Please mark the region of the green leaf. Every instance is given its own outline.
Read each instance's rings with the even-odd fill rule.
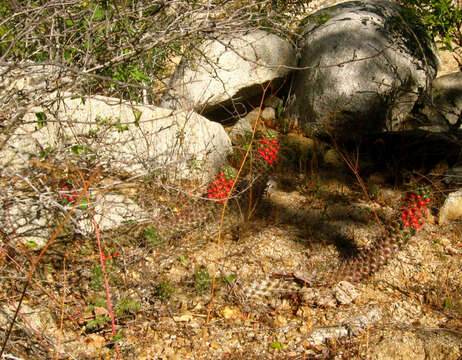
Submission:
[[[81,153],[84,149],[85,148],[81,145],[75,145],[71,147],[71,151],[75,154],[77,154]]]
[[[161,236],[159,234],[157,230],[154,226],[147,226],[143,231],[143,236],[146,240],[146,244],[151,248],[156,248],[163,245],[163,240]]]
[[[38,127],[39,129],[46,125],[46,118],[47,118],[45,113],[41,112],[35,114],[37,118],[38,122]]]
[[[42,149],[39,153],[39,157],[42,159],[45,159],[48,153],[51,153],[52,149],[49,145],[48,147],[46,147],[43,151]]]
[[[122,125],[119,123],[118,123],[114,126],[116,127],[118,132],[123,132],[129,130],[129,126],[127,125]]]
[[[97,320],[93,320],[89,322],[86,325],[86,329],[91,329],[97,326],[98,325],[98,321]]]
[[[122,331],[118,331],[112,338],[112,341],[116,342],[124,338]]]
[[[101,297],[97,297],[94,301],[94,305],[98,307],[102,307],[107,308],[107,301],[106,299]]]
[[[223,277],[223,280],[229,283],[230,283],[236,279],[238,277],[235,275],[228,275],[230,276]]]
[[[99,7],[97,7],[94,13],[93,18],[94,20],[99,21],[104,20],[105,18],[105,12]]]
[[[67,48],[64,52],[64,56],[65,60],[70,61],[72,60],[72,51],[68,49]]]
[[[270,347],[274,349],[282,349],[282,347],[281,343],[280,343],[276,341],[270,343]]]
[[[84,210],[88,209],[87,208],[88,200],[86,197],[83,197],[80,203],[79,208],[79,209]]]
[[[33,248],[38,246],[39,245],[35,242],[33,241],[29,241],[25,243],[26,248],[27,247],[29,247]]]
[[[134,68],[130,70],[130,74],[133,79],[138,82],[144,81],[148,81],[149,79],[144,73],[135,68]]]
[[[140,110],[136,109],[133,110],[133,111],[135,119],[134,121],[135,125],[135,126],[139,127],[139,121],[142,115],[142,112]]]
[[[126,220],[122,221],[122,224],[127,225],[137,225],[138,223],[138,221],[136,220],[130,219],[132,220]]]
[[[180,255],[179,258],[180,261],[183,266],[187,266],[188,264],[187,260],[186,260],[184,255]]]
[[[95,128],[97,129],[91,129],[88,131],[88,135],[90,136],[94,136],[98,133],[99,129],[99,127]]]
[[[93,320],[87,323],[86,325],[86,329],[91,329],[96,327],[99,325],[104,325],[104,324],[109,322],[110,320],[110,318],[106,316],[96,316],[95,320]]]
[[[451,308],[453,305],[450,299],[448,298],[445,299],[444,307],[447,309]]]

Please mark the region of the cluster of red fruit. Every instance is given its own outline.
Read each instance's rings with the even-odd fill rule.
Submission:
[[[271,140],[266,137],[264,137],[259,140],[259,146],[257,150],[258,152],[257,158],[262,159],[271,165],[272,163],[276,161],[277,157],[279,144],[278,143],[275,139]]]
[[[78,194],[77,192],[73,192],[71,193],[68,185],[63,184],[62,186],[61,184],[62,191],[67,192],[61,194],[61,198],[66,199],[71,202],[77,200],[78,196]]]
[[[208,199],[216,199],[218,203],[222,203],[224,199],[228,198],[232,188],[234,181],[231,177],[228,179],[224,173],[220,173],[216,180],[214,180],[208,189]]]
[[[106,254],[103,253],[102,256],[103,254],[103,261],[105,262],[109,259],[115,259],[117,257],[118,253],[114,251],[112,254],[108,254],[106,257]]]
[[[401,210],[401,223],[404,228],[419,229],[424,222],[424,217],[427,211],[427,207],[431,202],[430,198],[425,195],[417,195],[413,193],[409,193],[405,201]]]

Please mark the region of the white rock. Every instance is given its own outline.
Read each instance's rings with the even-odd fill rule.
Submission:
[[[439,223],[440,225],[449,223],[462,217],[462,190],[455,191],[457,192],[450,193],[444,202],[440,210],[439,217]]]
[[[0,66],[0,85],[2,92],[19,91],[28,93],[39,90],[55,88],[57,84],[62,85],[67,84],[71,84],[73,80],[65,70],[64,67],[61,67],[53,65],[41,65],[31,62],[29,63],[21,63],[13,64],[10,66]]]
[[[289,72],[289,67],[296,66],[296,55],[294,47],[288,42],[273,34],[260,30],[245,34],[212,41],[207,41],[200,45],[198,50],[194,52],[197,56],[194,60],[191,55],[188,60],[184,59],[175,72],[170,82],[169,91],[164,95],[162,105],[166,107],[187,109],[192,108],[203,113],[212,111],[222,106],[228,106],[234,101],[238,101],[262,94],[262,85],[270,81],[282,80]]]
[[[49,309],[44,306],[40,306],[33,308],[23,302],[20,309],[20,315],[17,319],[23,318],[27,321],[26,325],[21,319],[20,323],[24,324],[25,328],[33,332],[38,332],[45,335],[52,336],[57,336],[57,328]],[[0,310],[0,327],[6,329],[14,315],[18,303],[5,303]]]
[[[307,339],[308,343],[312,346],[318,346],[325,343],[328,340],[336,340],[348,336],[348,329],[344,327],[331,327],[329,328],[325,328],[317,329],[312,332]]]
[[[268,107],[261,110],[257,108],[251,111],[244,117],[239,119],[233,127],[230,133],[230,137],[233,141],[240,137],[244,137],[245,133],[252,133],[255,126],[256,121],[259,120],[259,123],[256,130],[265,130],[265,124],[270,121],[275,119],[275,111],[272,107]]]
[[[372,308],[362,315],[349,319],[340,326],[336,326],[327,328],[320,328],[315,330],[310,333],[307,339],[308,343],[313,346],[324,344],[327,340],[336,340],[350,335],[356,335],[360,333],[364,330],[374,326],[377,322],[381,320],[382,316],[381,310],[377,308]]]
[[[119,194],[105,194],[102,196],[98,197],[94,203],[90,202],[89,208],[91,208],[94,214],[94,219],[96,222],[100,231],[104,231],[118,227],[130,221],[142,222],[147,220],[151,217],[131,200],[124,196]],[[95,232],[94,224],[87,211],[82,211],[78,216],[76,230],[83,235],[88,235]]]
[[[276,117],[276,112],[274,108],[270,107],[265,107],[261,113],[261,117],[264,122],[267,123],[270,121],[275,119]]]
[[[33,198],[22,201],[10,202],[3,204],[5,211],[0,214],[0,225],[6,234],[11,240],[12,245],[19,241],[32,250],[40,250],[47,244],[63,217],[62,213],[58,216],[57,208],[45,205],[46,201],[42,204],[34,203]],[[101,232],[119,227],[130,221],[142,222],[150,219],[157,214],[148,214],[131,200],[120,194],[105,193],[93,199],[88,203],[83,204],[75,209],[70,219],[75,231],[85,236],[96,233],[93,221],[89,214],[89,210],[93,211],[94,218]],[[73,204],[69,203],[64,210],[70,210]]]
[[[38,250],[44,247],[50,239],[51,234],[50,230],[53,225],[56,225],[56,220],[52,212],[48,211],[46,207],[41,206],[30,198],[24,201],[11,201],[5,202],[0,199],[0,207],[2,210],[0,213],[0,225],[5,233],[10,239],[10,244],[14,244],[19,241],[28,248],[32,250]]]
[[[351,318],[347,320],[343,323],[343,326],[347,327],[351,335],[356,335],[362,332],[363,330],[371,328],[373,326],[382,319],[382,311],[378,308],[371,308],[365,313],[356,317]]]
[[[25,116],[24,125],[20,126],[7,142],[7,146],[0,152],[0,164],[6,174],[28,170],[30,159],[39,159],[46,149],[54,153],[62,152],[62,158],[68,161],[73,154],[75,159],[94,159],[94,165],[132,175],[144,175],[156,173],[163,175],[174,173],[178,178],[198,179],[207,182],[213,177],[226,158],[227,153],[231,150],[231,142],[223,128],[220,124],[212,122],[193,112],[175,112],[171,110],[150,106],[121,103],[119,99],[97,96],[84,98],[68,96],[55,104],[51,110],[57,114],[56,118],[39,107]],[[46,125],[39,128],[36,114],[42,111],[48,115]]]
[[[235,142],[240,138],[244,138],[246,133],[252,133],[252,128],[253,130],[252,124],[249,118],[247,117],[243,117],[238,120],[234,125],[229,135],[232,141]]]

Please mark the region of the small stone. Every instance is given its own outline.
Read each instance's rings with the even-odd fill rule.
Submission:
[[[97,316],[109,315],[109,311],[105,308],[101,307],[94,307],[94,315]]]
[[[318,306],[326,308],[331,307],[336,307],[337,303],[331,290],[326,289],[320,291],[317,294],[315,301]]]
[[[308,156],[314,153],[316,146],[315,142],[313,139],[290,133],[283,138],[286,148],[294,149],[296,153],[298,153],[304,156]]]
[[[277,108],[283,105],[283,100],[275,96],[271,96],[267,98],[266,98],[264,102],[264,106],[266,107],[270,107],[274,109],[279,109]]]
[[[302,302],[306,304],[313,305],[315,304],[316,300],[318,293],[315,289],[309,288],[303,288],[300,292],[300,297]]]
[[[173,316],[173,320],[176,322],[189,322],[193,320],[193,315],[191,314],[183,314],[185,315],[177,316]]]
[[[310,318],[313,317],[314,312],[312,308],[308,306],[301,306],[297,311],[296,315],[299,317],[300,317],[305,320]]]
[[[342,324],[348,329],[351,334],[356,335],[360,333],[364,330],[370,328],[380,321],[382,317],[382,313],[380,309],[376,308],[371,308],[365,313],[361,315],[347,320]]]
[[[229,306],[225,306],[222,310],[221,313],[224,319],[225,318],[227,320],[235,319],[239,317],[240,316],[240,312],[238,308]]]
[[[255,125],[256,121],[260,119],[261,121],[261,113],[260,108],[256,108],[251,111],[245,116],[245,119],[247,119],[252,129]]]
[[[273,325],[276,327],[282,327],[286,325],[287,325],[287,318],[281,315],[277,315],[274,319],[273,321]]]
[[[307,325],[304,325],[300,327],[299,330],[301,334],[307,334],[311,331],[311,327]]]
[[[334,291],[334,295],[338,302],[343,305],[346,305],[351,303],[360,295],[354,285],[346,281],[342,281],[336,285],[333,290]]]
[[[267,127],[274,128],[276,127],[276,114],[275,110],[271,107],[268,107],[264,108],[261,114],[261,117]]]
[[[219,344],[214,341],[211,341],[210,343],[210,347],[216,350],[217,349],[219,348]]]
[[[103,348],[105,341],[104,337],[101,336],[96,334],[89,334],[85,339],[85,343],[87,351],[91,353],[94,353]]]
[[[251,132],[252,130],[252,124],[250,120],[246,117],[242,118],[240,118],[234,125],[229,133],[229,136],[233,142],[235,142],[241,138],[244,138],[246,132]]]
[[[311,346],[321,345],[325,343],[326,341],[331,340],[336,340],[340,338],[344,337],[348,335],[348,330],[343,327],[331,327],[327,328],[322,328],[314,330],[310,335],[308,339]]]

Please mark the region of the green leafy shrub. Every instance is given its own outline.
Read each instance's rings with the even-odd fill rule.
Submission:
[[[164,280],[155,286],[154,289],[153,293],[154,297],[158,299],[163,302],[165,302],[171,299],[174,293],[174,287],[171,281],[169,280]]]
[[[121,316],[125,314],[131,313],[135,313],[141,309],[141,305],[138,301],[125,298],[122,298],[115,308],[114,311],[116,315]]]
[[[148,248],[153,249],[162,246],[163,242],[163,240],[156,228],[157,227],[151,226],[147,226],[143,231],[143,237]]]
[[[462,37],[461,33],[462,19],[462,10],[454,5],[452,0],[401,0],[401,4],[415,9],[417,16],[426,24],[428,33],[433,37],[439,37],[438,41],[440,49],[445,49],[452,50],[453,47],[452,43],[455,42],[459,48],[462,44]]]
[[[211,283],[211,279],[210,275],[207,270],[208,269],[200,269],[194,273],[194,285],[196,290],[199,294],[203,294],[205,292],[210,289]]]

